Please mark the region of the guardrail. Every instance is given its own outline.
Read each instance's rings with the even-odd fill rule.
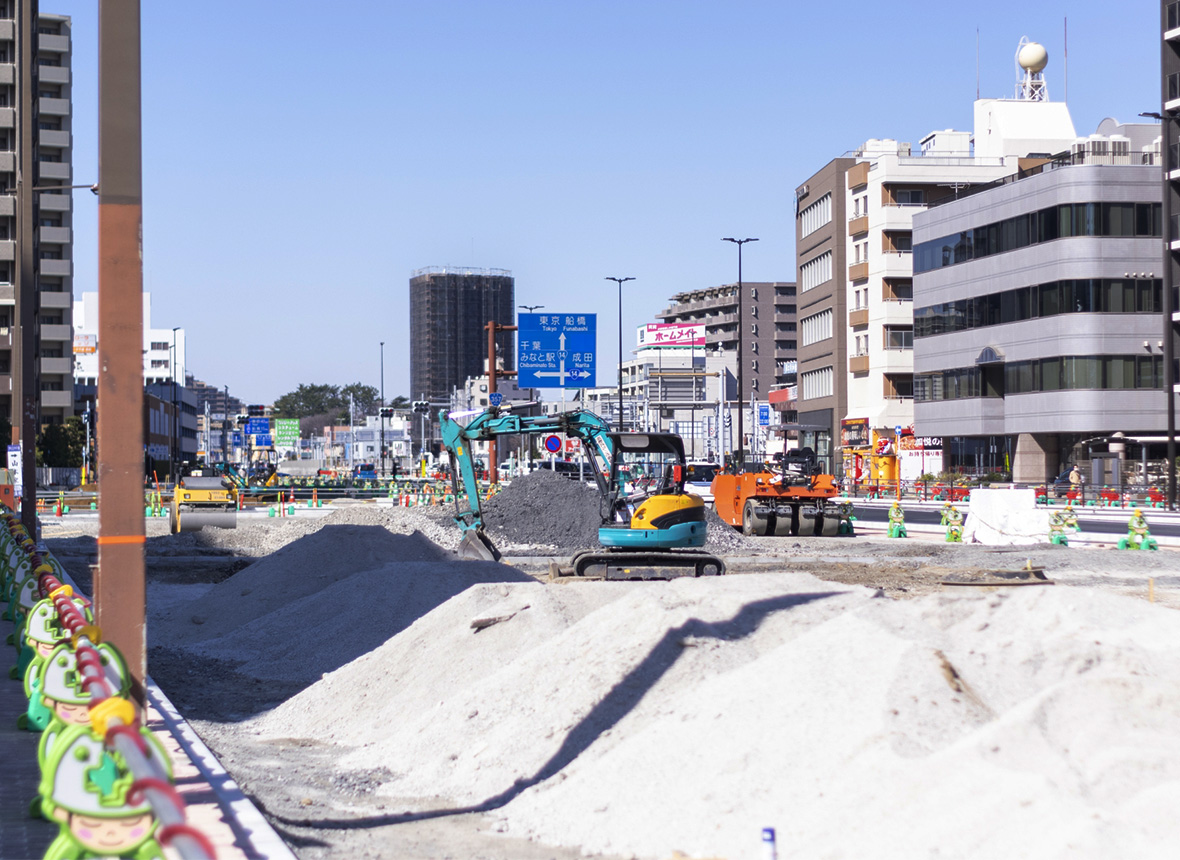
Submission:
[[[932,480],[928,481],[883,480],[873,481],[847,482],[843,494],[852,498],[915,499],[919,501],[942,501],[967,502],[972,489],[979,487],[1005,489],[1033,489],[1038,503],[1050,506],[1067,504],[1080,507],[1112,507],[1119,508],[1142,507],[1163,508],[1166,504],[1166,496],[1162,488],[1151,484],[1092,485],[1082,484],[1076,488],[1055,482],[1030,483]]]
[[[51,554],[38,548],[19,520],[7,510],[0,517],[0,602],[4,603],[4,616],[15,624],[13,643],[19,654],[10,676],[23,679],[29,707],[19,722],[22,728],[43,733],[37,756],[40,768],[39,810],[47,821],[58,823],[59,833],[46,855],[99,857],[162,856],[161,846],[172,848],[184,860],[214,860],[216,852],[208,836],[186,823],[185,805],[174,786],[168,753],[145,725],[137,705],[128,695],[132,678],[117,647],[102,640],[102,631],[94,625],[90,601],[62,582],[64,570]]]

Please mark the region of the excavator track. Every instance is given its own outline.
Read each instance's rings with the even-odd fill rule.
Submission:
[[[642,551],[605,549],[584,551],[577,554],[565,565],[550,563],[550,580],[667,580],[687,576],[716,576],[725,574],[725,563],[718,557],[702,551],[689,550],[679,551]]]

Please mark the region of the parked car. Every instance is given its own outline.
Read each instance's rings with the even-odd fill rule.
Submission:
[[[588,464],[582,466],[576,462],[560,461],[549,461],[545,460],[535,464],[534,469],[541,469],[548,470],[572,479],[577,480],[582,477],[589,481],[593,479],[592,467]]]
[[[714,500],[711,485],[713,479],[720,468],[719,464],[703,462],[686,463],[685,486],[686,491],[699,496],[708,504],[712,504]]]

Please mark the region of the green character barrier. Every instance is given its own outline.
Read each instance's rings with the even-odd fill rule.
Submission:
[[[1081,531],[1078,523],[1076,514],[1071,505],[1067,503],[1066,507],[1060,511],[1054,511],[1050,514],[1049,523],[1049,534],[1051,543],[1057,545],[1068,546],[1067,530],[1071,530],[1075,533]]]
[[[29,681],[39,670],[40,666],[56,646],[70,637],[69,632],[63,629],[52,599],[46,598],[33,605],[26,619],[23,632],[24,638],[18,663],[9,674],[14,679],[24,678],[26,697],[29,692]],[[93,619],[89,602],[81,597],[72,597],[73,602],[88,623],[92,623]]]
[[[890,538],[904,538],[908,536],[905,525],[904,513],[899,502],[895,500],[890,507],[888,514],[888,531],[887,536]]]
[[[92,698],[77,667],[75,654],[70,643],[63,643],[55,647],[29,685],[29,705],[23,722],[18,721],[21,727],[34,731],[46,731],[50,736],[57,735],[65,725],[89,723],[89,707]],[[108,688],[124,696],[130,687],[130,676],[124,659],[116,647],[106,642],[93,647],[98,653]],[[44,763],[44,753],[39,750],[39,760]]]
[[[1151,535],[1145,518],[1141,510],[1136,508],[1133,513],[1128,523],[1128,532],[1126,537],[1119,540],[1118,549],[1158,550],[1158,543]]]
[[[43,763],[40,787],[42,815],[59,826],[58,835],[46,851],[43,860],[84,860],[88,858],[129,858],[133,860],[163,860],[165,855],[155,838],[157,822],[143,794],[130,791],[134,778],[120,753],[106,748],[89,726],[73,725],[62,732],[47,761]],[[139,728],[149,756],[158,761],[171,780],[171,763],[165,750],[146,728]]]
[[[963,519],[962,515],[954,505],[947,503],[943,507],[941,520],[940,524],[946,528],[946,542],[962,542]]]

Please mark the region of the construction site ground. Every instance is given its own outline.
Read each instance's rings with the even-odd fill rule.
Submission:
[[[460,537],[446,510],[369,503],[296,510],[292,517],[243,516],[239,528],[170,536],[166,519],[148,521],[149,673],[300,860],[324,858],[760,858],[760,828],[776,826],[781,857],[1170,857],[1180,833],[1171,811],[1180,795],[1180,556],[1172,549],[1133,553],[1098,545],[1006,547],[947,544],[930,528],[899,541],[866,530],[854,537],[744,537],[712,520],[710,549],[728,561],[728,576],[693,581],[547,583],[548,562],[590,545],[596,501],[557,475],[494,498],[487,520],[505,563],[461,562],[452,555]],[[43,539],[84,589],[89,587],[98,525],[93,514],[46,518]],[[1041,568],[1053,584],[991,585],[996,571]]]

